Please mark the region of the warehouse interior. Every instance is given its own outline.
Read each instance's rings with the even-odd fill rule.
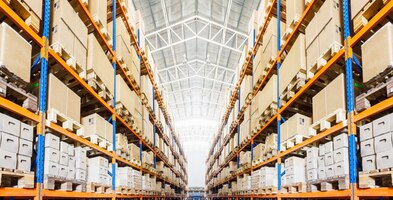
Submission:
[[[0,0],[0,199],[208,199],[212,200],[231,199],[385,199],[393,196],[392,170],[393,166],[393,70],[393,0],[116,0]]]

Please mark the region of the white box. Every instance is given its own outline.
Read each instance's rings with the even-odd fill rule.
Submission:
[[[330,141],[324,144],[325,154],[330,153],[332,153],[334,149],[333,148],[333,141]]]
[[[375,137],[374,140],[375,153],[378,153],[390,150],[393,148],[392,139],[392,135],[390,131],[389,133],[381,134]]]
[[[376,163],[377,169],[382,169],[389,168],[393,167],[393,150],[388,150],[390,151],[381,152],[376,154]]]
[[[6,115],[0,113],[0,131],[5,132],[12,135],[19,137],[20,135],[20,121],[16,119]]]
[[[0,167],[5,168],[12,169],[16,169],[17,158],[17,154],[16,153],[7,151],[0,149]]]
[[[45,161],[44,164],[44,174],[53,176],[57,176],[59,173],[59,164],[54,162],[49,161]]]
[[[18,154],[31,157],[33,152],[33,145],[32,141],[30,141],[23,139],[19,139],[19,147]]]
[[[374,154],[375,155],[371,155],[362,157],[362,167],[364,172],[366,172],[371,170],[375,170],[376,168],[376,155]]]
[[[60,152],[63,152],[68,154],[68,152],[69,144],[63,141],[60,141]]]
[[[337,176],[348,175],[349,173],[349,160],[345,160],[334,164],[335,170],[335,175]]]
[[[22,138],[29,141],[33,141],[34,132],[33,131],[33,126],[31,126],[22,122],[19,124],[21,125],[20,130],[20,138]]]
[[[369,123],[364,125],[360,127],[360,141],[363,141],[373,138],[373,129],[372,127],[373,123],[371,122]]]
[[[336,163],[344,161],[348,161],[349,159],[348,152],[348,148],[339,148],[341,149],[334,150],[334,162]]]
[[[69,144],[68,147],[68,152],[67,152],[69,156],[74,156],[75,154],[74,149],[74,145],[73,144]]]
[[[335,176],[335,167],[334,165],[330,165],[325,167],[326,178],[331,178],[331,177]]]
[[[318,157],[319,151],[318,147],[313,147],[315,146],[311,147],[308,149],[307,150],[307,159],[314,159]]]
[[[360,144],[360,152],[362,157],[366,156],[373,155],[376,153],[375,150],[374,142],[374,138],[372,138],[370,139],[361,141]]]
[[[390,115],[386,115],[373,121],[373,132],[374,137],[375,137],[382,134],[387,133],[391,131],[392,131],[392,114],[388,114]]]
[[[74,180],[75,179],[76,171],[75,173],[75,168],[73,167],[68,167],[67,170],[68,168],[67,177],[66,178],[70,180]]]
[[[338,135],[333,138],[334,148],[334,150],[339,149],[344,147],[348,147],[348,134],[346,133],[342,133]]]
[[[334,159],[333,152],[328,152],[330,153],[326,153],[324,157],[325,162],[325,166],[329,166],[334,164]]]
[[[309,181],[313,180],[317,180],[318,178],[318,169],[314,168],[316,169],[307,170],[307,180]]]
[[[1,132],[1,138],[0,149],[11,152],[16,153],[18,153],[19,139],[17,136],[13,135],[3,132]]]
[[[321,181],[321,179],[326,179],[326,168],[324,167],[319,167],[318,170],[318,177]]]
[[[69,156],[68,167],[71,168],[76,168],[76,161],[75,157],[71,156]]]
[[[66,166],[68,166],[69,158],[68,154],[65,152],[60,152],[60,157],[59,164]]]
[[[60,148],[60,138],[57,136],[51,133],[46,133],[45,136],[45,147],[49,147],[59,150]]]
[[[318,159],[318,168],[324,167],[323,168],[325,167],[325,162],[324,158],[326,157],[323,156],[319,156]]]
[[[87,159],[85,158],[86,159],[81,159],[77,157],[75,157],[75,163],[76,161],[75,166],[76,169],[81,169],[86,170],[87,168]]]
[[[325,144],[319,144],[319,156],[321,156],[325,155]]]
[[[85,148],[78,146],[80,147],[76,147],[74,148],[75,156],[76,160],[85,161],[86,164],[87,162],[87,157],[86,150]]]
[[[18,155],[17,156],[17,167],[15,167],[19,170],[27,171],[31,171],[31,158],[30,156]]]
[[[75,173],[75,179],[78,180],[86,181],[86,170],[82,169],[76,168]]]
[[[298,158],[300,157],[291,156],[293,157],[290,157],[286,159],[285,160],[285,165],[286,167],[293,166],[297,166],[302,165],[300,166],[305,166],[305,162],[303,158]]]
[[[65,166],[60,164],[58,165],[59,167],[59,171],[58,176],[64,178],[68,177],[67,176],[68,170],[68,166]]]
[[[45,149],[45,160],[50,161],[55,163],[59,163],[60,157],[60,151],[56,149],[48,147],[46,148]]]
[[[107,167],[108,165],[108,159],[104,157],[98,156],[99,157],[89,158],[88,163],[89,168],[91,166],[103,166]]]
[[[312,159],[307,159],[307,170],[316,169],[318,168],[318,162],[317,158],[319,157],[315,157]]]

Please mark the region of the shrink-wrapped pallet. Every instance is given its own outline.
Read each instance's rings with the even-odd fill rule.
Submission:
[[[26,82],[30,82],[30,75],[32,47],[26,40],[7,24],[4,21],[0,26],[0,67],[4,67],[11,72]]]

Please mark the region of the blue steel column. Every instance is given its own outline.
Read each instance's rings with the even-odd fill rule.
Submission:
[[[253,63],[255,56],[253,51],[252,54],[251,61],[252,67],[251,71],[252,81],[252,88],[254,88],[254,81],[253,64],[255,63]],[[251,143],[251,161],[253,161],[254,155],[254,141],[252,138]],[[255,46],[256,40],[255,42],[256,38],[256,31],[254,28],[253,33],[253,47]],[[254,48],[251,48],[252,52]]]
[[[277,52],[279,52],[281,48],[281,40],[280,36],[281,30],[280,24],[281,17],[280,0],[277,0]],[[280,92],[279,94],[280,88],[279,82],[280,80],[280,72],[281,60],[282,59],[278,58],[277,65],[277,109],[279,110],[281,106],[280,99]],[[279,153],[281,150],[280,128],[281,122],[281,115],[282,114],[278,113],[277,122],[277,152]],[[277,186],[279,191],[281,188],[281,157],[279,157],[277,163]]]
[[[116,0],[112,0],[112,22],[113,20],[112,27],[112,48],[115,53],[116,51]],[[117,115],[113,114],[112,119],[112,127],[113,125],[112,134],[113,145],[112,147],[113,153],[116,154],[116,116]],[[112,66],[114,70],[114,88],[113,105],[114,110],[116,107],[116,68],[117,70],[116,61],[116,56],[113,56],[112,62]],[[116,189],[116,162],[115,158],[112,158],[112,190],[115,191]]]
[[[238,135],[237,133],[238,148],[240,149],[240,127],[238,123],[237,125],[237,131]],[[240,168],[240,158],[238,153],[237,156],[237,168]],[[238,91],[238,98],[240,95],[240,88]],[[237,108],[232,108],[235,109]]]
[[[154,121],[153,130],[153,138],[154,148],[156,145],[156,125]],[[152,104],[153,113],[155,113],[155,108],[154,99],[155,93],[153,88],[152,90],[152,98],[153,106]],[[154,167],[156,170],[156,151],[154,154]]]
[[[349,45],[349,41],[351,37],[350,27],[350,23],[349,0],[343,0],[343,18],[345,46],[346,81],[346,90],[348,122],[348,132],[349,136],[348,140],[349,144],[349,167],[351,190],[351,199],[355,199],[355,191],[357,176],[357,169],[356,164],[357,160],[356,151],[356,126],[353,122],[354,110],[354,94],[353,75],[353,71],[352,66],[353,58],[352,49]]]
[[[47,85],[48,63],[48,47],[49,43],[48,38],[49,38],[50,22],[50,0],[44,0],[43,27],[43,34],[42,38],[44,41],[44,45],[41,49],[41,70],[40,74],[39,101],[39,113],[41,120],[37,128],[38,141],[37,142],[37,151],[36,174],[37,178],[36,183],[37,181],[39,187],[38,194],[38,199],[42,199],[42,195],[41,193],[43,180],[44,170],[45,134],[45,120],[46,116],[45,115],[47,107],[46,108],[47,94]]]

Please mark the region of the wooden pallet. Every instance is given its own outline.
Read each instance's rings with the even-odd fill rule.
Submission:
[[[298,144],[302,143],[304,141],[310,137],[306,136],[298,134],[299,135],[295,135],[290,138],[289,138],[282,143],[281,146],[281,150],[285,151],[285,150],[293,147]]]
[[[349,176],[347,175],[343,175],[345,176],[336,176],[331,178],[320,180],[311,181],[307,183],[307,192],[315,192],[319,191],[322,192],[336,190],[344,190],[349,189]]]
[[[278,192],[278,188],[274,186],[269,186],[267,187],[263,187],[259,189],[258,190],[258,194],[268,195],[271,194],[277,194]]]
[[[84,130],[83,125],[76,121],[70,118],[64,114],[53,108],[50,108],[47,112],[47,118],[49,121],[62,126],[65,129],[69,131],[74,133],[79,136],[84,136]]]
[[[306,71],[302,70],[300,71],[299,71],[284,90],[280,96],[281,102],[282,100],[282,105],[283,105],[294,96],[295,96],[296,92],[298,91],[305,85],[306,81]]]
[[[112,43],[112,39],[107,29],[105,28],[104,23],[107,24],[106,22],[102,22],[97,15],[93,15],[92,17],[94,22],[98,27],[100,31],[108,42],[108,43],[111,47]]]
[[[309,136],[311,137],[316,135],[321,132],[330,128],[334,125],[343,121],[346,119],[346,111],[342,109],[339,109],[328,115],[327,116],[312,124],[309,128]]]
[[[381,101],[381,99],[385,99],[389,97],[393,96],[393,66],[387,66],[387,68],[382,72],[378,75],[363,85],[366,85],[368,89],[369,88],[370,88],[367,92],[363,93],[356,97],[356,112],[360,112],[364,110]]]
[[[377,14],[383,7],[386,3],[390,1],[391,0],[370,0],[362,9],[353,19],[353,28],[355,33],[356,33],[362,29],[369,21],[369,20]]]
[[[130,187],[129,187],[120,186],[116,187],[116,194],[129,194],[127,195],[135,194],[135,189]]]
[[[19,170],[14,169],[0,168],[0,186],[3,187],[7,187],[26,188],[34,188],[34,172],[30,172]]]
[[[44,179],[44,189],[51,190],[59,190],[68,191],[85,192],[86,190],[86,182],[84,181],[80,181],[73,179],[75,180],[70,180],[63,178],[52,176],[45,176]]]
[[[359,188],[368,188],[387,187],[392,187],[393,185],[393,168],[385,168],[387,169],[382,169],[374,170],[367,172],[359,172]]]
[[[102,193],[102,194],[106,193],[107,194],[112,192],[111,186],[106,184],[96,183],[87,183],[86,186],[86,190],[87,192],[96,193]]]
[[[87,73],[86,77],[88,85],[96,92],[97,92],[98,96],[108,102],[112,100],[113,98],[113,96],[110,91],[100,79],[96,74],[95,72],[91,70],[92,71],[87,71]]]
[[[38,108],[37,101],[37,97],[24,89],[28,87],[28,84],[20,78],[15,75],[11,72],[4,66],[0,66],[0,96],[5,97],[7,97],[7,99],[12,99],[13,102],[21,105],[25,108],[33,112],[36,112]]]
[[[111,143],[106,139],[98,135],[92,134],[91,135],[83,136],[83,137],[93,143],[98,145],[100,147],[107,150],[112,150],[112,143]]]
[[[287,185],[283,185],[281,190],[279,191],[282,193],[286,193],[290,194],[295,193],[302,193],[307,192],[307,184],[303,182],[298,182],[300,183],[295,183]]]
[[[266,159],[272,158],[273,156],[277,155],[278,152],[277,149],[272,149],[270,150],[265,152],[265,155]]]
[[[117,149],[116,151],[116,155],[120,156],[122,158],[127,159],[127,158],[129,155],[127,151],[123,149]]]
[[[82,66],[82,65],[70,52],[72,51],[68,49],[66,49],[59,41],[52,44],[51,47],[54,51],[56,53],[62,58],[63,58],[67,65],[69,65],[82,79],[86,80],[86,69],[85,71],[86,66]]]
[[[273,102],[261,115],[258,119],[258,123],[256,127],[253,128],[252,133],[254,135],[259,132],[262,127],[277,113],[277,106],[276,102]]]
[[[319,70],[322,67],[326,65],[330,58],[334,56],[342,47],[342,45],[336,42],[335,42],[323,53],[321,55],[309,68],[307,72],[307,80],[311,79]]]
[[[34,13],[34,11],[22,0],[4,0],[6,4],[12,8],[12,10],[14,10],[18,16],[22,18],[22,19],[34,32],[39,33],[40,29],[40,25],[41,21],[40,16],[36,15],[40,13]]]
[[[289,26],[286,27],[286,29],[285,33],[284,33],[282,38],[283,42],[280,44],[284,45],[286,42],[288,38],[293,32],[296,26],[300,21],[300,19],[302,16],[297,15],[297,17],[296,15],[290,23],[289,21]]]

